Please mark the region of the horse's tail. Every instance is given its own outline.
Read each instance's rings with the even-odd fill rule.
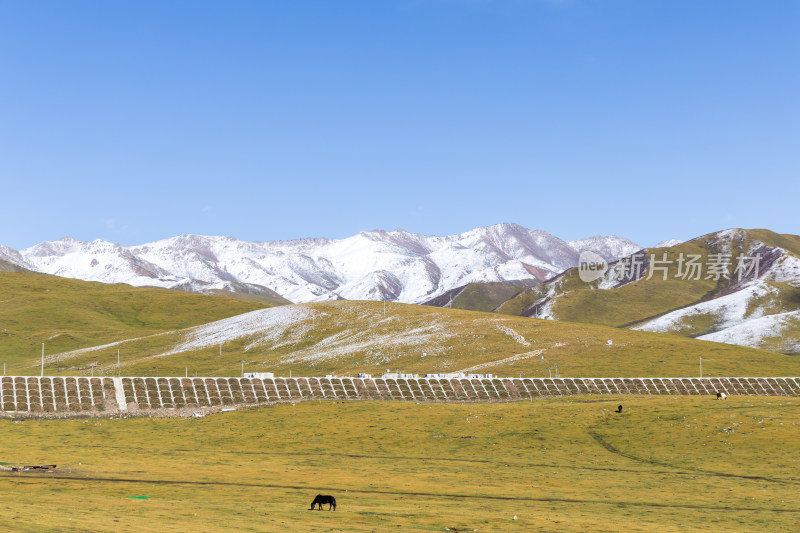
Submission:
[[[336,509],[336,499],[333,497],[331,497],[331,502],[334,512]]]

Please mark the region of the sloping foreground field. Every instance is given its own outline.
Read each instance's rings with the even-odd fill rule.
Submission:
[[[404,531],[663,531],[794,531],[800,518],[800,460],[795,447],[800,438],[800,401],[794,398],[734,397],[725,401],[696,397],[582,397],[496,404],[422,404],[391,402],[310,402],[218,414],[198,419],[0,420],[0,459],[9,465],[58,464],[55,472],[32,474],[0,472],[0,522],[11,531]],[[318,493],[335,495],[337,511],[308,511],[312,498]],[[613,412],[619,402],[625,406],[622,414]]]
[[[380,302],[342,301],[285,306],[258,310],[190,328],[46,356],[45,375],[88,373],[87,365],[98,362],[93,375],[181,376],[187,373],[203,376],[227,376],[240,374],[243,360],[245,371],[314,376],[331,373],[353,375],[362,372],[381,374],[388,368],[421,374],[459,371],[542,377],[557,374],[561,376],[620,376],[625,377],[698,376],[701,356],[704,374],[735,376],[800,376],[800,358],[755,349],[702,341],[667,334],[633,331],[608,327],[403,304],[384,304]],[[9,374],[38,376],[40,362],[36,351],[26,361],[9,368]],[[116,366],[118,349],[122,368]]]

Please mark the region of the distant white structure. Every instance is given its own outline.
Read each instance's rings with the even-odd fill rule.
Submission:
[[[249,373],[244,373],[244,378],[259,379],[274,379],[274,373],[270,372],[251,372]]]
[[[419,378],[419,375],[410,373],[392,372],[388,370],[381,376],[384,379],[415,379]]]
[[[611,339],[610,338],[607,342],[607,346],[609,346],[613,345],[613,343]]]
[[[425,374],[424,377],[430,379],[490,379],[494,378],[493,374],[466,374],[462,372],[454,372],[450,373],[433,373]]]
[[[467,376],[462,372],[453,372],[451,373],[429,373],[424,375],[425,378],[432,379],[462,379]]]

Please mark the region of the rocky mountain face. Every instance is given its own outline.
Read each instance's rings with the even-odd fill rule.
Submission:
[[[345,239],[306,239],[289,241],[247,242],[228,237],[185,235],[137,246],[122,246],[101,240],[84,242],[69,238],[39,244],[18,252],[5,248],[0,250],[0,257],[28,269],[70,278],[138,286],[153,286],[202,292],[221,290],[258,293],[272,291],[294,302],[305,302],[341,299],[388,300],[411,303],[426,301],[454,288],[474,282],[500,282],[510,280],[547,280],[577,264],[580,250],[589,249],[611,261],[640,249],[635,243],[619,237],[594,237],[568,243],[541,230],[530,230],[515,224],[499,224],[445,237],[418,235],[401,230],[363,232]]]
[[[0,245],[0,271],[10,271],[31,270],[32,268],[30,264],[26,261],[18,251],[12,249],[2,245]]]

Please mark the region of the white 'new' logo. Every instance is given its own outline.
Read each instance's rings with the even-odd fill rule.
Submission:
[[[592,251],[585,250],[580,253],[579,259],[578,270],[580,279],[585,282],[590,282],[600,278],[608,271],[608,264],[604,258],[598,254]]]

